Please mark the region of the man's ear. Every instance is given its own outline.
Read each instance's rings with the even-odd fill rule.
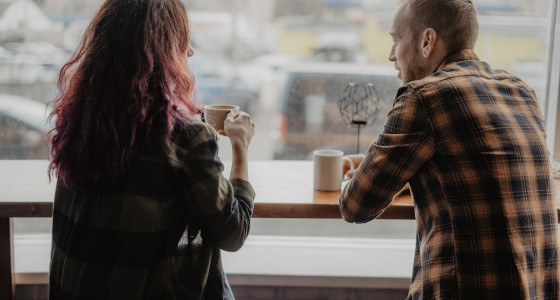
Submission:
[[[424,31],[422,35],[421,42],[422,54],[424,58],[429,58],[435,49],[438,38],[437,32],[432,28],[429,28]]]

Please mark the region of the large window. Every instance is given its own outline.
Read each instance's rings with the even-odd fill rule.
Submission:
[[[388,31],[397,1],[367,0],[190,0],[185,2],[189,13],[192,30],[192,43],[196,51],[190,62],[196,75],[198,86],[197,97],[201,105],[212,103],[234,103],[250,113],[257,122],[257,131],[250,154],[252,159],[306,159],[315,148],[337,148],[349,153],[366,151],[369,144],[381,130],[399,83],[388,57],[391,41]],[[49,151],[36,149],[45,142],[37,139],[46,128],[36,119],[40,114],[40,106],[27,104],[31,101],[43,104],[55,97],[58,71],[75,46],[89,20],[102,1],[30,0],[0,1],[0,125],[0,159],[46,158]],[[546,110],[556,108],[557,94],[550,94],[549,79],[559,68],[552,68],[553,28],[555,1],[511,1],[481,0],[476,2],[480,17],[481,32],[475,51],[493,66],[518,74],[534,88],[547,118],[555,118],[555,113]],[[350,83],[373,83],[379,107],[360,135],[360,148],[357,147],[357,130],[344,122],[337,103],[343,96],[344,89]],[[223,159],[230,158],[228,140],[221,138],[221,154]],[[13,95],[23,97],[15,102]]]
[[[197,98],[201,105],[216,103],[238,104],[256,120],[257,130],[249,153],[251,160],[290,159],[309,159],[311,151],[318,148],[337,148],[349,153],[365,152],[368,145],[379,135],[399,83],[388,57],[392,42],[388,32],[397,1],[377,0],[184,0],[189,13],[195,55],[189,60],[198,82]],[[48,151],[44,137],[48,127],[44,125],[45,104],[56,96],[56,82],[59,69],[74,49],[85,27],[103,1],[96,0],[0,0],[0,159],[48,159]],[[480,58],[494,66],[517,74],[535,89],[548,123],[548,138],[554,141],[558,98],[559,59],[553,50],[560,29],[556,22],[556,1],[542,0],[475,0],[480,18],[481,31],[475,50]],[[266,235],[302,235],[348,237],[414,238],[414,221],[380,221],[358,227],[346,225],[340,220],[257,220],[252,233]],[[358,130],[344,123],[338,103],[349,83],[371,83],[375,89],[376,110],[366,127],[361,130],[358,149]],[[18,220],[15,232],[50,232],[49,220]],[[226,161],[231,158],[228,138],[220,138],[220,157]],[[548,145],[553,152],[553,142]]]

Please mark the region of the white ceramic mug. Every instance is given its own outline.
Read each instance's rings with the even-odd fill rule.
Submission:
[[[224,129],[224,123],[226,118],[229,111],[233,111],[235,113],[239,112],[239,106],[233,105],[206,105],[204,108],[204,116],[205,122],[212,126],[218,131]]]
[[[354,170],[354,165],[351,159],[343,156],[343,152],[338,150],[322,149],[313,151],[314,169],[314,189],[321,191],[340,191],[343,178],[343,161],[345,160],[349,161],[351,170]]]

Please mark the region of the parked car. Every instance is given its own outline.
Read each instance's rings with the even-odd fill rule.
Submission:
[[[401,84],[397,77],[397,71],[391,66],[326,63],[318,64],[298,64],[287,68],[286,76],[278,104],[275,135],[274,159],[309,159],[313,150],[323,148],[330,148],[342,150],[347,154],[366,151],[369,144],[377,138],[378,134],[382,132],[387,113],[391,109],[396,92]],[[369,83],[373,84],[377,93],[379,102],[379,109],[378,116],[373,123],[361,129],[360,138],[361,149],[357,149],[357,140],[358,130],[347,125],[342,118],[337,103],[349,83]]]
[[[0,159],[45,159],[49,158],[50,153],[47,140],[47,132],[51,129],[47,121],[48,111],[46,105],[37,101],[17,96],[11,95],[0,94]]]

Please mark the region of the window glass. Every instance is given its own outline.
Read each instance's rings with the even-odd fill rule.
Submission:
[[[388,57],[392,42],[388,32],[397,1],[375,0],[184,0],[189,13],[195,54],[189,62],[195,74],[198,86],[197,98],[201,105],[220,103],[237,104],[251,115],[258,126],[249,153],[251,160],[285,159],[309,159],[311,151],[318,148],[336,148],[348,153],[364,152],[381,131],[399,84],[395,71]],[[46,103],[55,97],[58,72],[75,47],[83,31],[103,1],[97,0],[3,0],[0,4],[0,159],[47,159],[49,152],[45,137],[48,128],[44,121]],[[481,59],[488,61],[491,65],[517,74],[534,88],[543,109],[547,107],[547,81],[550,65],[553,1],[541,0],[476,0],[480,20],[480,34],[475,50]],[[358,131],[358,121],[349,107],[344,105],[345,91],[351,83],[357,85],[373,85],[372,93],[357,92],[349,96],[360,98],[369,112],[365,126]],[[337,228],[340,220],[258,220],[257,232],[265,234],[268,221],[270,234],[277,234],[277,221],[304,230],[302,223],[316,224],[308,227],[310,234],[323,234],[313,230],[330,222]],[[386,235],[406,235],[415,230],[406,221],[404,226],[385,226]],[[232,159],[228,138],[220,138],[220,157],[225,160]],[[23,221],[17,221],[16,232],[36,231],[39,227],[36,222],[26,228]],[[363,234],[353,227],[342,226],[344,233],[337,231],[340,235]]]

